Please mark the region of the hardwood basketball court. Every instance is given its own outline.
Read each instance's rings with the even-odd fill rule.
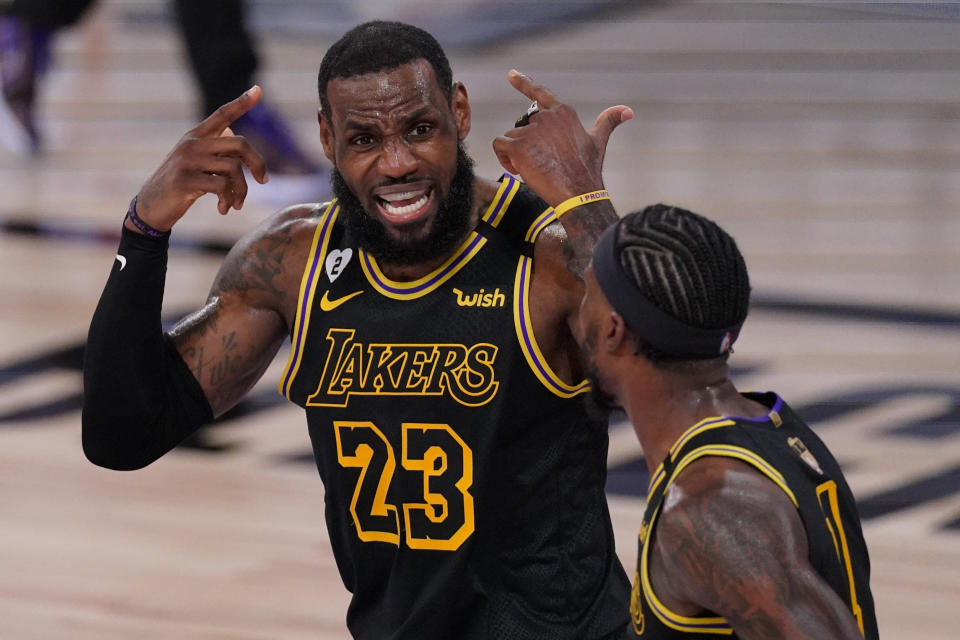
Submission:
[[[500,173],[489,145],[528,105],[504,80],[513,66],[558,92],[589,120],[608,104],[628,103],[638,116],[614,134],[607,158],[607,185],[621,211],[664,200],[716,218],[737,237],[752,273],[756,301],[733,360],[741,388],[775,389],[810,420],[844,465],[863,512],[881,632],[886,638],[954,639],[960,626],[960,213],[960,19],[954,3],[658,2],[620,5],[568,24],[532,24],[496,44],[456,48],[459,34],[448,34],[453,71],[470,92],[475,123],[467,143],[482,175]],[[145,470],[120,474],[87,463],[80,450],[79,363],[88,322],[114,258],[116,234],[130,197],[195,118],[195,92],[162,0],[104,0],[82,26],[60,37],[40,109],[48,152],[28,161],[0,150],[0,634],[2,639],[344,639],[347,601],[324,530],[322,486],[312,465],[303,415],[274,392],[285,351],[240,410]],[[307,146],[318,155],[315,80],[319,59],[338,31],[293,24],[292,15],[308,14],[357,21],[376,16],[414,20],[417,7],[436,5],[286,1],[255,3],[264,58],[259,79],[269,100],[289,117]],[[224,220],[208,197],[176,228],[164,307],[169,321],[201,304],[226,246],[277,207],[254,201]],[[612,425],[609,490],[621,560],[633,566],[645,484],[638,445],[628,426]]]

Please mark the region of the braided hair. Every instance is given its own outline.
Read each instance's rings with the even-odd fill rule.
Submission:
[[[655,306],[690,327],[712,329],[731,326],[742,322],[748,311],[750,288],[745,262],[733,238],[711,220],[687,210],[662,204],[657,204],[627,215],[619,226],[615,242],[616,252],[623,272]],[[637,352],[658,365],[689,361],[689,358],[664,353],[637,337]],[[717,357],[726,360],[728,352]]]

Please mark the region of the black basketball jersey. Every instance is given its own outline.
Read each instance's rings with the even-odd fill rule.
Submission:
[[[878,637],[873,599],[869,586],[869,559],[853,495],[847,484],[835,459],[817,435],[775,394],[743,394],[770,408],[769,414],[760,418],[719,417],[703,420],[686,431],[674,444],[667,457],[651,476],[647,505],[639,537],[638,566],[631,597],[632,624],[636,635],[652,639],[737,637],[723,617],[686,617],[671,611],[657,598],[650,581],[648,567],[650,543],[666,490],[689,463],[704,456],[732,457],[752,465],[782,489],[796,506],[806,531],[809,548],[808,558],[812,566],[851,609],[862,632],[868,640]]]
[[[505,175],[494,199],[474,231],[441,267],[414,282],[395,282],[386,277],[373,257],[355,245],[338,219],[338,204],[332,203],[320,218],[302,283],[289,363],[280,383],[281,393],[305,408],[317,466],[325,486],[326,520],[340,575],[353,596],[346,620],[354,637],[364,639],[594,639],[628,627],[628,581],[615,554],[611,524],[604,493],[607,443],[606,424],[586,417],[582,395],[588,383],[568,385],[550,369],[530,328],[529,294],[534,238],[555,219],[552,209],[513,178]]]

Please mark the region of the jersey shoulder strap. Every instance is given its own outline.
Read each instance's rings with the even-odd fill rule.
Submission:
[[[509,174],[504,174],[500,180],[502,185],[494,202],[483,217],[478,229],[481,233],[492,228],[511,245],[524,254],[532,254],[532,244],[541,230],[556,220],[552,208],[524,184]],[[497,200],[508,200],[508,206],[504,207]]]

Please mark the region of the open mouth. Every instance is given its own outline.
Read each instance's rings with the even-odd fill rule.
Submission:
[[[388,223],[399,225],[409,223],[418,219],[426,213],[433,198],[433,189],[429,187],[414,189],[389,193],[381,193],[377,195],[377,203],[382,214]]]

